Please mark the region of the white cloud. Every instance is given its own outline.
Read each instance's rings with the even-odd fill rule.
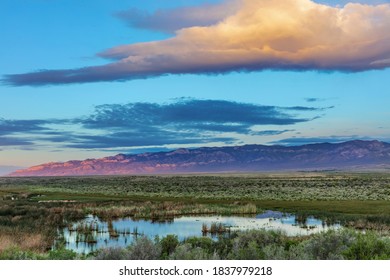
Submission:
[[[377,6],[350,3],[342,7],[334,7],[316,3],[309,0],[242,0],[241,4],[234,14],[211,26],[195,26],[178,30],[175,36],[167,40],[119,46],[105,51],[98,55],[118,61],[102,66],[77,69],[38,72],[7,76],[6,82],[16,85],[33,85],[138,79],[169,74],[204,73],[227,73],[233,71],[260,71],[265,69],[284,70],[301,70],[360,71],[390,67],[390,4],[375,5]]]

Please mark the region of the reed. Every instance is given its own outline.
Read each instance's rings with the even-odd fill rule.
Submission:
[[[208,225],[204,223],[202,225],[202,232],[204,235],[209,234],[213,234],[211,235],[217,234],[230,233],[230,227],[228,227],[224,225],[221,223],[216,222],[212,222],[209,228]]]

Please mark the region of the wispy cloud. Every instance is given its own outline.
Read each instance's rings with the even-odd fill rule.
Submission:
[[[316,98],[310,97],[312,98],[305,98],[305,101],[310,102],[318,102],[325,101],[325,99],[321,98]]]
[[[173,103],[165,104],[147,103],[111,104],[97,106],[94,114],[83,120],[83,124],[87,127],[94,128],[111,127],[109,128],[122,127],[144,127],[151,126],[184,125],[194,129],[198,129],[214,131],[226,131],[226,128],[221,128],[221,125],[239,129],[243,126],[247,128],[254,125],[288,125],[308,121],[311,119],[295,117],[289,111],[323,111],[324,108],[297,106],[287,107],[269,106],[254,104],[220,100],[208,100],[186,99]]]
[[[233,144],[238,140],[233,137],[222,137],[212,136],[206,137],[203,135],[197,135],[193,133],[171,132],[163,130],[157,130],[153,133],[142,135],[138,135],[134,131],[132,132],[109,133],[105,135],[101,135],[79,136],[77,140],[64,146],[68,148],[86,149],[119,148],[154,146],[177,145],[194,145],[216,143]]]
[[[41,132],[46,130],[48,129],[43,126],[49,122],[45,120],[10,120],[0,119],[0,135],[6,135],[18,133],[23,133],[27,132],[30,133],[37,132]]]
[[[286,129],[284,130],[267,130],[252,132],[252,135],[263,136],[271,136],[278,135],[288,132],[294,131],[295,130],[290,130]]]
[[[232,144],[239,142],[243,136],[267,136],[281,134],[292,130],[259,130],[263,125],[287,126],[310,121],[318,117],[316,112],[322,112],[328,108],[321,108],[298,106],[287,107],[269,106],[220,100],[181,99],[175,102],[166,104],[148,103],[110,104],[96,106],[94,113],[87,116],[72,119],[56,120],[58,119],[28,121],[20,120],[16,121],[2,120],[4,138],[0,139],[0,146],[8,146],[33,145],[37,142],[46,142],[57,147],[85,149],[123,148],[170,145],[194,145],[215,143]],[[67,130],[58,125],[66,125]],[[25,138],[32,139],[25,142]]]
[[[290,111],[323,111],[323,108],[303,107],[299,106],[293,107],[286,107],[268,106],[217,100],[198,100],[190,99],[168,104],[144,103],[112,104],[97,106],[94,114],[80,121],[85,128],[92,129],[101,129],[112,132],[101,135],[79,137],[79,143],[69,145],[69,147],[82,148],[97,148],[143,146],[168,145],[175,144],[204,144],[216,142],[231,143],[237,142],[241,135],[270,135],[270,133],[262,133],[254,130],[254,126],[263,125],[280,125],[285,126],[309,121],[317,116],[310,118],[297,117]],[[234,133],[236,136],[222,137],[223,133]]]
[[[390,66],[390,4],[368,5],[349,3],[342,7],[336,7],[319,4],[309,0],[241,0],[239,5],[234,1],[234,12],[216,23],[208,26],[199,25],[183,28],[177,31],[174,37],[159,41],[118,46],[105,51],[97,55],[115,61],[106,65],[74,69],[46,70],[22,74],[6,75],[3,80],[5,84],[16,86],[29,85],[33,86],[110,81],[123,81],[148,78],[172,74],[221,74],[236,71],[289,70],[300,71],[305,70],[338,71],[352,72],[386,68]],[[132,24],[140,26],[143,18],[139,16]],[[197,14],[208,7],[198,7]],[[228,10],[229,2],[223,6]]]
[[[338,136],[316,137],[293,137],[275,141],[270,142],[270,144],[284,145],[289,146],[293,146],[310,144],[317,143],[339,143],[349,141],[358,140],[356,139],[363,140],[376,140],[376,139],[369,137],[364,137],[356,135],[351,135],[347,136]],[[385,141],[387,140],[385,139],[381,139]],[[389,140],[388,138],[387,141]]]
[[[3,146],[29,146],[34,144],[34,142],[22,139],[15,137],[4,137],[0,136],[0,147]]]

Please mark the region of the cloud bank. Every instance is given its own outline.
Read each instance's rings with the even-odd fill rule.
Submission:
[[[219,13],[228,15],[221,19],[211,15],[205,22],[216,20],[219,22],[205,26],[187,26],[200,22],[196,20],[185,22],[185,26],[174,26],[178,29],[174,37],[159,41],[118,46],[104,51],[98,55],[114,62],[105,65],[75,69],[45,70],[22,74],[7,75],[2,79],[5,84],[16,86],[30,85],[34,86],[111,81],[123,81],[148,78],[172,74],[222,74],[231,72],[273,70],[292,70],[297,71],[308,70],[353,72],[390,67],[390,4],[370,5],[348,3],[342,7],[334,7],[316,3],[310,0],[242,0],[238,2],[227,2],[222,6],[225,10]],[[142,16],[138,15],[130,24],[142,27]],[[157,16],[156,22],[161,21],[165,16],[175,14],[167,12],[164,16]],[[207,6],[196,10],[196,14],[201,14],[202,9],[207,10]],[[171,27],[162,27],[169,31]],[[230,3],[234,8],[232,13]],[[151,18],[146,14],[145,19]]]
[[[37,143],[44,143],[61,148],[93,149],[142,147],[149,146],[180,145],[194,145],[216,143],[230,144],[239,142],[243,136],[266,136],[282,134],[292,130],[259,130],[259,128],[266,125],[287,126],[310,121],[319,117],[315,115],[331,108],[323,108],[298,106],[288,107],[269,106],[220,100],[209,100],[183,99],[176,102],[167,104],[147,103],[109,104],[96,106],[94,113],[87,116],[71,119],[31,120],[0,120],[0,146],[33,146]]]

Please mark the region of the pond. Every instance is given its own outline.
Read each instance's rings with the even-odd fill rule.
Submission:
[[[222,234],[229,234],[234,231],[256,229],[280,230],[291,236],[306,235],[332,229],[341,228],[340,224],[327,224],[323,221],[310,216],[305,217],[274,211],[266,211],[260,214],[249,216],[183,216],[164,221],[138,220],[127,218],[109,221],[102,221],[97,217],[89,215],[83,220],[73,224],[61,231],[66,243],[66,248],[79,253],[88,253],[95,250],[106,247],[124,247],[130,245],[135,237],[144,235],[153,238],[157,236],[162,237],[172,234],[177,235],[180,240],[194,236],[209,236],[215,239]]]
[[[66,228],[62,229],[60,233],[63,237],[65,241],[67,249],[86,254],[105,247],[124,247],[130,245],[133,240],[138,236],[147,236],[153,239],[156,236],[162,237],[172,234],[177,235],[180,240],[194,236],[209,236],[215,239],[222,235],[227,235],[234,231],[255,229],[280,230],[291,236],[306,235],[332,229],[341,228],[340,224],[328,224],[321,220],[310,216],[305,217],[274,211],[266,211],[260,214],[249,216],[183,216],[168,220],[159,221],[143,220],[135,220],[131,218],[125,218],[109,221],[103,221],[95,216],[89,215],[83,220],[73,224]]]

